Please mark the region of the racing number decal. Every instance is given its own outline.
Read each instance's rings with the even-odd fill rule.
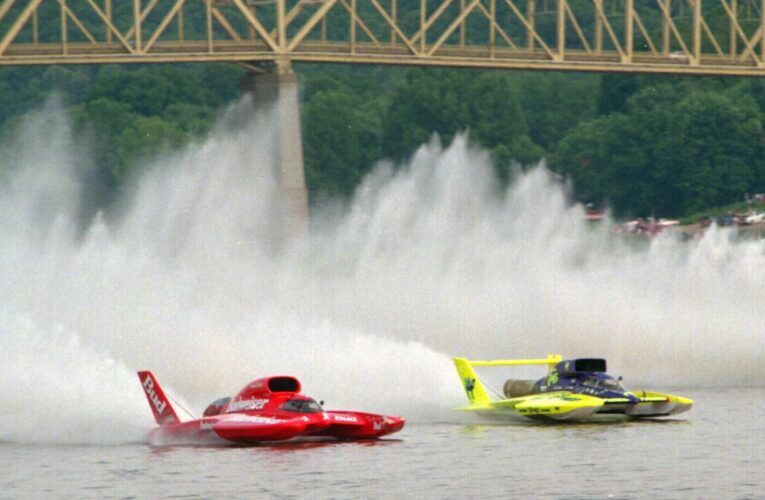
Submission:
[[[547,378],[547,384],[549,385],[553,385],[557,383],[558,381],[558,374],[556,370],[552,370],[549,374]]]

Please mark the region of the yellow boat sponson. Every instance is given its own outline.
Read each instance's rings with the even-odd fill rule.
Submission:
[[[600,411],[604,404],[604,400],[592,396],[567,392],[554,392],[537,394],[493,402],[492,406],[498,410],[504,408],[513,410],[522,416],[529,417],[537,416],[557,420],[577,420],[584,419]]]

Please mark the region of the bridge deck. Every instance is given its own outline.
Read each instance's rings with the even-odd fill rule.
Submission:
[[[107,0],[5,0],[0,3],[0,65],[84,64],[231,61],[263,62],[268,61],[539,69],[555,70],[765,76],[765,0],[307,0],[139,0],[114,2]]]

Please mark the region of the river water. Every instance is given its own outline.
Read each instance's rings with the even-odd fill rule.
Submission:
[[[274,117],[262,110],[249,125],[227,114],[206,140],[147,162],[109,205],[95,196],[90,149],[72,134],[64,112],[51,102],[39,114],[23,119],[16,134],[0,146],[0,498],[316,497],[321,498],[467,497],[654,498],[762,498],[763,391],[765,376],[765,240],[738,240],[733,232],[713,227],[702,239],[685,242],[668,234],[638,242],[585,222],[583,209],[543,166],[516,174],[508,187],[497,184],[490,157],[461,135],[448,145],[430,142],[402,165],[378,164],[353,197],[313,206],[310,229],[286,239],[276,213],[279,194],[274,178]],[[453,409],[464,404],[464,395],[450,357],[478,359],[539,358],[548,355],[607,358],[611,374],[623,376],[626,387],[662,390],[672,387],[697,401],[693,410],[678,420],[588,425],[479,425],[459,420]],[[142,440],[154,423],[135,371],[150,368],[178,405],[198,414],[214,399],[232,394],[257,377],[286,373],[300,378],[306,394],[327,402],[326,407],[406,416],[409,424],[395,438],[373,443],[285,445],[244,448],[150,448]],[[502,387],[502,374],[479,373],[491,387]]]
[[[0,477],[0,498],[476,498],[536,497],[541,498],[765,498],[765,476],[761,473],[765,457],[765,427],[759,417],[765,409],[765,391],[757,389],[718,390],[686,389],[675,392],[695,398],[696,406],[682,418],[584,424],[527,424],[489,425],[465,423],[451,416],[452,423],[410,423],[402,432],[382,441],[354,443],[300,443],[238,448],[177,447],[156,449],[142,443],[102,446],[0,445],[0,459],[4,465]]]

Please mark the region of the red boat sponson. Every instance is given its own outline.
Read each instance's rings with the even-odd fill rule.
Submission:
[[[287,440],[305,432],[308,422],[301,418],[294,418],[285,420],[245,414],[234,414],[225,416],[220,420],[211,425],[212,430],[219,436],[224,439],[235,442],[254,442]]]
[[[324,431],[318,434],[340,438],[353,438],[364,439],[381,437],[388,434],[401,430],[405,423],[405,419],[401,417],[394,417],[378,415],[360,412],[340,411],[325,412],[330,420],[330,426]]]

